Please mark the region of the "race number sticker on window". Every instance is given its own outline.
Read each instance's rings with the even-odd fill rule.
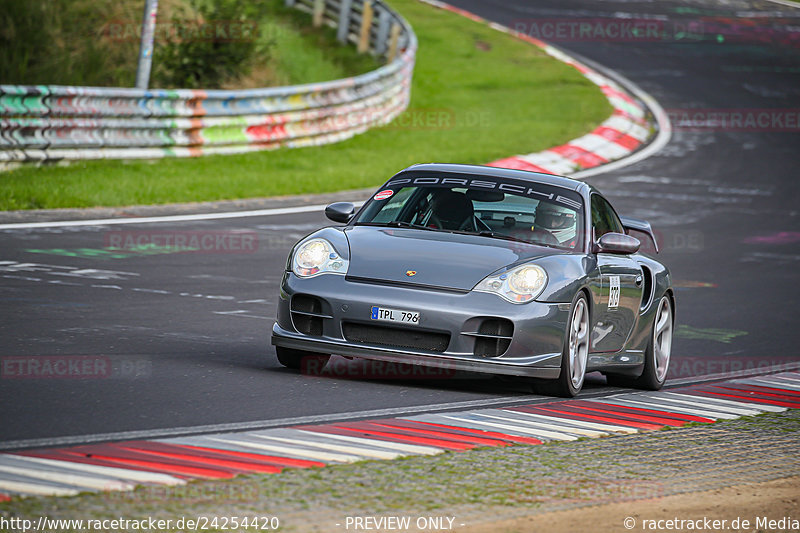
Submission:
[[[614,309],[619,307],[620,297],[620,276],[609,276],[609,282],[610,288],[609,292],[608,309]]]
[[[395,191],[387,189],[379,192],[375,194],[374,199],[374,200],[378,201],[387,199],[391,197]]]

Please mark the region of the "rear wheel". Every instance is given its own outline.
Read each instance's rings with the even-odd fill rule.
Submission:
[[[276,346],[276,350],[277,358],[280,364],[288,368],[295,369],[316,369],[321,370],[325,365],[330,357],[330,355],[316,352],[305,351]],[[316,373],[312,371],[309,373]]]
[[[554,380],[544,380],[537,382],[536,390],[545,394],[566,397],[574,397],[582,388],[584,381],[589,350],[590,324],[590,314],[588,302],[583,292],[579,292],[573,300],[571,307],[570,316],[565,336],[565,344],[562,351],[560,376]]]
[[[628,378],[623,376],[607,375],[607,381],[609,385],[630,387],[648,390],[660,390],[665,382],[670,363],[673,331],[673,311],[671,301],[668,295],[664,295],[659,302],[654,319],[651,337],[645,355],[645,362],[643,372],[639,378]]]

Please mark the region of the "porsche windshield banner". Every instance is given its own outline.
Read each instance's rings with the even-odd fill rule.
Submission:
[[[387,189],[396,189],[403,186],[436,187],[448,188],[459,187],[481,190],[491,190],[508,193],[520,196],[528,196],[557,202],[576,210],[581,209],[582,203],[579,195],[565,188],[521,180],[504,179],[500,180],[469,178],[427,176],[420,177],[398,177],[389,181],[383,186]]]

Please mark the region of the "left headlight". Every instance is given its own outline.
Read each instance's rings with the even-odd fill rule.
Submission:
[[[312,239],[302,244],[295,250],[292,261],[292,270],[297,276],[304,277],[309,277],[324,273],[331,273],[346,274],[350,262],[342,258],[336,251],[331,243],[324,239],[316,238],[318,239]]]
[[[513,303],[526,303],[536,298],[545,288],[548,278],[546,271],[538,265],[527,264],[516,267],[500,274],[490,275],[479,283],[473,290],[480,292],[487,292],[496,294]]]

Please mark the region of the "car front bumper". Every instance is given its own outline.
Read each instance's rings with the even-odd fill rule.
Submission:
[[[282,279],[277,321],[273,328],[271,343],[275,345],[292,349],[362,358],[397,363],[405,363],[458,370],[543,378],[558,378],[560,371],[561,355],[570,304],[534,302],[523,304],[512,304],[493,294],[474,292],[465,293],[414,286],[350,280],[341,275],[325,274],[310,278],[300,278],[288,271]],[[479,332],[487,320],[507,320],[513,324],[513,333],[502,354],[489,356],[476,354]],[[297,295],[314,298],[319,302],[313,312],[321,323],[312,334],[297,325],[303,316],[292,312],[292,299]],[[419,325],[413,325],[378,322],[370,319],[372,306],[418,312],[421,316]],[[403,337],[413,338],[420,332],[449,337],[444,348],[435,351],[408,345],[392,345],[392,338]],[[391,335],[376,342],[348,339],[343,325],[353,325],[371,328],[392,328]]]

